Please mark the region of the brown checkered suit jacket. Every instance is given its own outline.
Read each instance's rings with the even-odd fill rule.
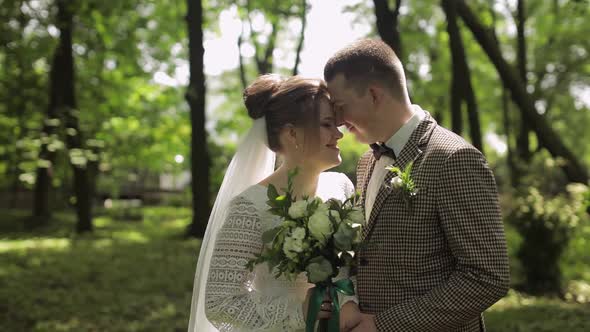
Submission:
[[[402,190],[390,189],[385,186],[393,177],[393,173],[388,173],[379,191],[369,219],[363,230],[363,241],[366,246],[358,253],[357,290],[361,311],[376,314],[376,324],[379,331],[485,331],[482,312],[505,295],[508,289],[509,274],[506,244],[494,177],[483,155],[459,136],[437,125],[428,112],[400,153],[394,165],[404,168],[409,162],[415,161],[411,175],[419,191],[409,204],[404,204]],[[361,193],[361,201],[364,208],[365,192],[376,161],[370,150],[361,159],[357,167],[357,186]]]

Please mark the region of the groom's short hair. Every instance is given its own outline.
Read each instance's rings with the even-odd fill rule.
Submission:
[[[339,74],[343,74],[346,79],[348,84],[353,87],[360,93],[365,93],[368,84],[378,82],[385,86],[392,94],[395,98],[402,99],[407,95],[406,87],[405,76],[401,62],[393,50],[387,44],[380,40],[374,39],[363,39],[353,43],[337,52],[329,59],[324,68],[324,79],[328,82]]]

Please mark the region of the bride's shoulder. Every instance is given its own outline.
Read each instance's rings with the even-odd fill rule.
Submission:
[[[354,194],[354,186],[352,182],[346,174],[338,172],[324,172],[320,174],[320,178],[319,189],[322,191],[329,191],[329,196],[340,199],[344,199]]]
[[[266,195],[266,191],[265,191],[263,186],[259,185],[254,185],[249,187],[237,195],[231,200],[230,205],[231,207],[243,206],[241,207],[248,206],[253,208],[257,208],[260,204],[265,202]]]
[[[352,181],[350,180],[346,174],[339,172],[324,172],[320,174],[320,180],[323,181],[335,183],[350,184],[352,185]]]

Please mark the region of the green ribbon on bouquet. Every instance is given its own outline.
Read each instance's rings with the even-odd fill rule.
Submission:
[[[309,303],[306,324],[306,332],[314,332],[315,323],[324,298],[328,291],[333,302],[333,310],[328,325],[328,332],[339,332],[339,319],[340,309],[337,291],[347,296],[351,296],[355,294],[354,289],[354,285],[350,279],[342,279],[335,282],[319,283],[314,287],[312,289],[312,294]]]

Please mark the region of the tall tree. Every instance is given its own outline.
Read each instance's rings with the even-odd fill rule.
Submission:
[[[463,101],[467,106],[470,134],[474,146],[483,152],[483,145],[481,133],[479,117],[475,95],[471,80],[471,75],[460,32],[457,22],[457,15],[454,1],[448,0],[442,0],[442,6],[447,18],[447,30],[449,37],[452,61],[452,68],[451,103],[452,128],[457,134],[461,135],[463,126],[462,107]]]
[[[57,0],[57,23],[60,33],[59,41],[54,54],[52,66],[50,72],[50,95],[46,118],[43,126],[41,151],[39,156],[40,166],[37,170],[37,178],[35,190],[33,217],[33,227],[45,223],[51,215],[49,203],[49,197],[52,177],[55,170],[55,152],[50,146],[51,141],[56,138],[59,123],[63,120],[66,135],[66,142],[70,156],[70,162],[73,168],[74,204],[76,209],[77,219],[76,228],[78,232],[92,231],[92,200],[87,168],[87,161],[83,147],[82,135],[78,122],[78,112],[76,104],[74,74],[74,62],[72,46],[74,3],[64,0]]]
[[[49,199],[56,155],[55,150],[50,149],[50,141],[56,136],[60,119],[59,110],[64,104],[63,91],[64,87],[62,82],[66,80],[65,74],[67,63],[67,54],[71,52],[68,48],[67,34],[60,33],[59,41],[54,53],[51,67],[49,75],[49,103],[47,108],[42,130],[41,139],[42,144],[40,150],[38,167],[36,173],[36,179],[34,192],[33,213],[32,226],[38,226],[47,222],[51,214],[49,203]],[[57,24],[60,30],[69,31],[68,18],[63,11],[59,10]],[[58,6],[61,6],[61,2],[58,2]]]
[[[538,113],[531,97],[515,71],[504,58],[498,45],[489,31],[484,27],[465,2],[461,0],[457,0],[457,12],[471,31],[475,38],[495,67],[504,85],[510,92],[511,97],[513,101],[518,107],[523,117],[531,126],[541,143],[551,154],[555,158],[560,157],[565,160],[563,168],[569,180],[575,182],[587,183],[588,179],[588,174],[586,169],[579,159],[566,147],[558,135],[548,124],[545,118]]]
[[[73,19],[75,2],[64,0],[58,0],[57,2],[60,27],[60,39],[63,44],[63,65],[62,69],[63,81],[61,82],[62,104],[57,107],[61,107],[64,113],[63,115],[66,132],[66,144],[69,151],[70,161],[73,171],[73,180],[75,203],[77,218],[76,230],[81,233],[84,232],[92,231],[92,193],[88,171],[88,160],[84,149],[82,133],[79,124],[79,112],[77,105],[75,91],[75,70],[72,46],[73,32]]]
[[[513,154],[512,147],[512,130],[510,124],[510,102],[508,94],[509,93],[506,89],[502,89],[502,121],[506,138],[507,154],[506,163],[507,163],[510,181],[510,184],[514,187],[516,187],[518,183],[516,167]]]
[[[243,43],[244,33],[243,25],[239,36],[237,42],[238,47],[239,65],[240,80],[242,85],[242,89],[246,89],[248,83],[246,76],[246,70],[243,56],[242,55],[241,51]]]
[[[254,75],[260,75],[280,71],[285,68],[276,68],[274,61],[274,51],[283,45],[280,46],[282,35],[285,31],[283,22],[295,18],[301,22],[301,29],[297,38],[294,51],[295,59],[293,67],[289,69],[292,75],[298,75],[301,60],[300,56],[305,42],[305,33],[307,26],[307,14],[309,9],[309,5],[306,0],[300,0],[296,3],[275,1],[270,2],[263,0],[244,0],[242,7],[239,11],[239,15],[242,22],[242,30],[238,38],[239,60],[239,72],[242,88],[245,88],[250,80],[247,73],[252,73],[248,64],[241,53],[241,47],[244,43],[248,43],[252,45],[254,49]],[[270,29],[262,29],[254,24],[253,19],[257,15],[262,15],[265,22]],[[244,24],[248,25],[248,33],[245,33]]]
[[[301,21],[301,29],[299,38],[297,46],[294,66],[292,72],[293,75],[298,75],[299,69],[298,69],[300,62],[300,54],[303,48],[305,37],[305,33],[307,22],[306,16],[307,14],[307,0],[302,0],[301,7],[301,13],[300,17]]]
[[[388,0],[374,0],[374,7],[378,32],[382,40],[390,46],[401,59],[402,55],[402,48],[399,27],[399,15],[401,4],[401,0],[396,0],[395,8],[391,11]]]
[[[203,42],[203,8],[202,1],[187,0],[187,13],[186,17],[188,32],[190,79],[188,88],[185,96],[190,109],[192,133],[191,138],[191,164],[192,186],[193,220],[188,229],[189,236],[202,237],[206,229],[210,207],[209,178],[209,168],[210,160],[206,142],[205,119],[205,96],[206,92],[203,57],[204,53]]]
[[[518,72],[523,85],[526,87],[527,83],[527,53],[526,49],[525,26],[526,21],[525,4],[525,0],[518,0],[517,7],[516,23],[517,27],[517,60]],[[520,128],[517,139],[517,149],[518,157],[521,162],[528,162],[531,158],[529,138],[530,127],[522,116],[520,119]]]
[[[278,14],[279,2],[274,2],[271,9],[272,15],[268,15],[271,26],[271,30],[265,48],[258,40],[258,34],[254,28],[251,19],[252,5],[251,0],[247,0],[247,18],[250,26],[251,40],[255,49],[255,60],[257,68],[259,74],[271,73],[274,67],[273,62],[273,54],[276,44],[276,39],[280,28],[279,23],[279,16]]]

